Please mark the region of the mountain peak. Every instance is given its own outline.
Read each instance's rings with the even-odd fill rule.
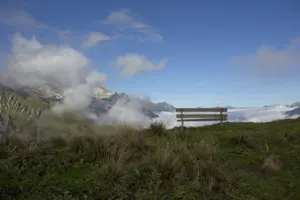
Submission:
[[[114,95],[115,93],[116,92],[112,92],[108,90],[104,87],[102,86],[98,86],[100,87],[95,87],[93,90],[92,98],[93,97],[95,99],[107,99]]]

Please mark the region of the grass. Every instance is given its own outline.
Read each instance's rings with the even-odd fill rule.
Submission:
[[[152,132],[153,134],[160,135],[164,135],[162,134],[166,133],[166,128],[164,124],[160,122],[155,122],[151,124],[150,124],[149,128],[150,132]]]
[[[47,111],[48,104],[34,99],[24,99],[16,94],[1,90],[0,113],[4,120],[2,124],[6,125],[10,116],[13,120],[15,128],[11,129],[10,135],[0,138],[0,199],[131,199],[178,199],[183,200],[204,199],[239,199],[243,200],[262,199],[300,199],[299,187],[300,183],[300,120],[286,120],[267,123],[224,123],[222,127],[218,124],[209,126],[193,128],[176,128],[169,130],[161,123],[157,122],[150,125],[148,129],[140,130],[134,129],[127,126],[97,126],[90,121],[71,112],[66,112],[59,116]]]
[[[13,92],[5,88],[0,85],[0,126],[8,127],[13,130],[9,132],[24,132],[25,129],[31,128],[35,121],[47,110],[49,105],[45,102],[32,99],[25,99]],[[11,121],[14,124],[10,124]]]
[[[286,120],[261,124],[249,123],[224,123],[222,127],[218,125],[185,129],[183,133],[178,129],[166,130],[162,124],[155,123],[146,130],[136,130],[126,127],[120,128],[113,134],[96,134],[92,135],[76,134],[66,137],[53,137],[46,140],[24,140],[13,137],[1,140],[0,151],[0,199],[164,199],[300,199],[299,187],[300,183],[300,120]],[[77,123],[86,123],[78,119]],[[106,127],[102,132],[110,129]]]

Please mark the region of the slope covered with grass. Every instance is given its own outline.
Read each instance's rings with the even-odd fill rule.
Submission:
[[[15,136],[26,137],[36,135],[33,137],[42,136],[45,138],[60,136],[80,134],[84,128],[85,135],[99,132],[94,124],[89,120],[70,111],[67,111],[59,115],[54,114],[50,109],[50,105],[54,103],[38,98],[28,98],[26,95],[22,96],[13,90],[6,87],[0,86],[0,136],[5,136],[11,135]]]
[[[35,123],[49,107],[48,103],[44,101],[22,97],[12,90],[6,87],[0,85],[0,136],[7,136],[13,133],[33,132]]]
[[[186,128],[182,131],[178,128],[167,130],[159,123],[153,124],[147,130],[136,130],[123,126],[98,126],[89,120],[70,112],[66,112],[60,115],[55,115],[47,111],[49,104],[41,100],[24,98],[13,92],[5,89],[1,91],[0,107],[1,123],[8,127],[10,119],[13,125],[8,134],[0,139],[0,199],[177,199],[300,199],[299,187],[300,183],[300,120],[287,120],[261,124],[249,123],[226,123],[222,126],[216,125],[197,128]]]
[[[127,128],[118,128],[115,134],[96,134],[88,136],[73,136],[53,138],[45,141],[30,140],[24,141],[12,138],[1,141],[0,150],[0,199],[130,199],[293,199],[300,199],[299,187],[300,183],[300,120],[287,120],[261,124],[247,123],[225,123],[223,127],[216,125],[198,128],[187,128],[182,132],[178,129],[166,130],[158,124],[154,125],[149,129],[139,131]],[[90,131],[86,128],[81,128],[81,132]],[[107,129],[103,129],[101,133],[105,133]]]
[[[10,89],[2,86],[0,86],[0,110],[2,114],[5,118],[9,116],[15,117],[28,118],[37,117],[41,116],[41,115],[45,109],[49,108],[49,105],[44,101],[39,100],[30,98],[24,98],[19,95]]]

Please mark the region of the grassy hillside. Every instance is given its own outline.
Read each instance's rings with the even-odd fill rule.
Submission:
[[[91,121],[77,115],[71,112],[66,112],[59,116],[54,114],[49,110],[51,102],[44,101],[40,99],[28,98],[22,97],[12,90],[0,86],[0,134],[7,136],[8,135],[18,136],[22,137],[22,136],[26,137],[35,135],[35,137],[44,135],[43,136],[47,138],[55,136],[68,135],[75,135],[81,131],[84,127],[85,130],[85,134],[93,134],[97,132],[95,126]]]
[[[121,129],[115,134],[80,137],[76,136],[61,138],[56,138],[46,141],[23,141],[11,138],[2,141],[0,148],[0,199],[66,199],[244,199],[300,199],[299,187],[300,183],[300,120],[286,120],[264,124],[244,123],[228,123],[221,127],[217,125],[198,128],[189,128],[181,132],[175,129],[166,131],[160,125],[154,125],[148,130],[137,131],[127,128]],[[83,127],[82,132],[86,131]]]
[[[47,106],[44,102],[22,98],[14,93],[5,91],[1,93],[0,112],[6,122],[11,117],[16,128],[10,130],[10,136],[0,138],[0,199],[131,199],[242,199],[300,199],[300,120],[287,120],[261,124],[249,123],[225,123],[222,127],[217,125],[195,128],[186,128],[182,133],[180,129],[166,130],[159,124],[153,124],[146,130],[136,130],[126,127],[97,126],[90,121],[71,112],[67,112],[59,116],[46,112]]]
[[[0,86],[0,135],[5,136],[10,134],[15,133],[31,132],[34,126],[36,120],[47,110],[49,106],[46,102],[34,99],[24,98],[19,95],[8,88]]]

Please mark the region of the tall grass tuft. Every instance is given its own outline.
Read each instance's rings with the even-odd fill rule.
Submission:
[[[166,126],[161,122],[154,122],[150,124],[149,128],[150,132],[156,135],[162,135],[166,133]]]

